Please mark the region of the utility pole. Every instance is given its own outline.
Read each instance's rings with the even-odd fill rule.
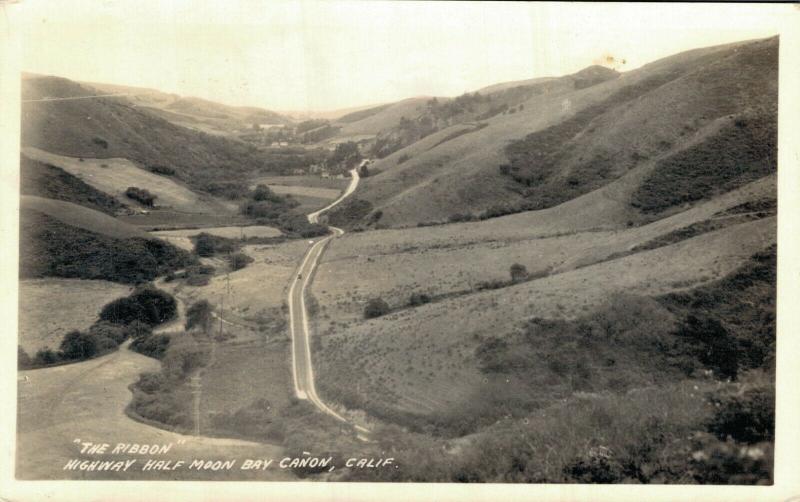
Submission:
[[[219,337],[221,340],[223,333],[223,322],[224,302],[224,295],[221,295],[220,300],[220,304],[219,325]]]

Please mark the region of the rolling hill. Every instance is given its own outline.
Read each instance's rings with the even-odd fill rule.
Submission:
[[[455,125],[429,135],[375,162],[372,170],[378,174],[366,179],[356,199],[331,215],[332,221],[351,226],[406,227],[423,223],[494,216],[524,210],[550,208],[623,179],[636,185],[627,196],[630,208],[616,224],[649,220],[654,212],[664,212],[712,196],[718,189],[729,190],[775,170],[775,159],[769,156],[776,132],[778,40],[774,38],[695,50],[660,60],[612,79],[586,79],[584,85],[557,79],[534,84],[547,87],[541,93],[529,96],[513,114],[502,113],[484,120],[482,127]],[[672,184],[683,164],[701,162],[714,163],[713,153],[722,148],[730,151],[730,160],[745,155],[751,165],[742,172],[708,164],[688,200],[660,201],[667,193],[687,189]],[[375,121],[392,107],[363,120]]]
[[[122,97],[63,100],[50,100],[46,98],[85,97],[103,93],[96,89],[61,78],[28,76],[22,82],[22,146],[34,147],[58,155],[99,159],[124,158],[136,163],[139,167],[150,170],[163,166],[177,178],[196,190],[203,191],[213,190],[220,180],[233,180],[245,177],[267,166],[267,157],[251,145],[185,128],[158,117]]]
[[[290,124],[293,120],[283,115],[263,108],[226,105],[199,98],[181,96],[152,89],[104,83],[86,82],[81,83],[105,93],[128,94],[127,98],[134,106],[145,107],[149,111],[175,124],[213,134],[227,135],[237,130],[250,128],[253,123],[266,124]]]

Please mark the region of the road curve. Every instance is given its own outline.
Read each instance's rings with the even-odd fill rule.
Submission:
[[[288,297],[292,354],[292,370],[295,394],[298,399],[308,400],[320,410],[343,422],[348,422],[345,418],[322,402],[316,392],[311,358],[308,314],[305,299],[305,290],[310,283],[319,259],[324,249],[331,240],[343,234],[344,230],[334,227],[329,227],[334,231],[332,235],[316,240],[306,253],[300,266],[292,278],[289,290]],[[334,207],[355,191],[359,181],[358,171],[354,169],[350,171],[352,178],[347,188],[339,198],[324,208],[308,215],[309,222],[318,223],[320,215]],[[365,428],[358,425],[353,426],[361,432],[369,432]]]

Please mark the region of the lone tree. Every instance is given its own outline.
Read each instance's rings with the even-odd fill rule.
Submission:
[[[190,306],[186,313],[186,324],[185,326],[187,330],[197,326],[205,333],[209,333],[208,332],[212,323],[212,308],[210,304],[207,300],[200,300]]]
[[[258,201],[262,201],[271,200],[274,196],[273,192],[267,185],[263,184],[258,184],[255,189],[252,196],[253,200]]]
[[[528,272],[525,266],[518,263],[514,263],[510,268],[510,274],[512,282],[515,283],[522,282],[528,278]]]
[[[367,304],[364,311],[364,315],[366,319],[376,318],[386,314],[390,311],[390,307],[382,298],[378,297],[370,300]]]
[[[125,192],[125,195],[129,198],[135,200],[148,207],[153,207],[156,196],[151,193],[147,190],[136,187],[128,187]]]
[[[174,317],[177,311],[177,305],[175,299],[169,294],[150,285],[145,285],[137,288],[130,296],[117,299],[104,306],[100,314],[100,320],[107,321],[117,324],[129,324],[137,320],[152,326],[160,324]]]
[[[359,176],[362,177],[368,177],[370,174],[367,163],[364,163],[360,168],[359,172]]]

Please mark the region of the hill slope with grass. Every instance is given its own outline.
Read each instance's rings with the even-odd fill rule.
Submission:
[[[124,209],[124,204],[108,194],[84,182],[80,178],[69,173],[54,165],[33,160],[23,155],[20,162],[20,186],[21,194],[66,201],[81,205],[111,215]]]
[[[51,153],[79,158],[125,158],[148,170],[161,170],[174,176],[196,190],[209,191],[222,179],[228,180],[242,179],[266,166],[265,155],[251,145],[181,127],[144,110],[124,97],[98,98],[67,100],[47,100],[46,98],[83,97],[104,94],[98,90],[63,78],[30,76],[22,81],[22,146],[32,146]]]
[[[669,212],[739,186],[775,171],[775,158],[770,156],[776,138],[778,39],[774,38],[695,50],[669,57],[611,79],[587,79],[581,85],[574,79],[566,86],[562,78],[541,82],[542,92],[528,96],[515,113],[501,113],[474,124],[460,123],[435,132],[376,161],[355,198],[331,215],[332,220],[348,226],[413,226],[421,223],[487,217],[514,212],[554,207],[624,179],[628,212],[617,224]],[[700,165],[693,180],[687,179],[686,170],[689,165]],[[679,200],[668,194],[687,191],[686,183],[693,185],[689,194]],[[737,168],[733,166],[740,157],[745,161]]]
[[[356,229],[331,242],[322,258],[309,291],[313,335],[312,352],[319,395],[328,404],[363,411],[381,424],[377,449],[393,447],[398,458],[418,458],[420,451],[430,452],[424,465],[388,474],[391,480],[769,484],[773,440],[777,213],[776,173],[777,38],[696,50],[666,58],[615,78],[557,87],[558,79],[542,82],[553,87],[524,101],[524,107],[485,119],[483,127],[465,121],[434,132],[374,163],[353,198],[329,216],[331,224]]]
[[[23,147],[23,157],[59,168],[99,191],[112,196],[120,203],[128,206],[167,209],[190,213],[228,213],[235,212],[237,206],[217,199],[207,194],[198,193],[188,188],[186,183],[144,169],[129,160],[120,158],[105,158],[99,159],[71,157],[49,153],[33,147]],[[156,197],[152,206],[145,206],[125,194],[129,187],[135,187],[146,190]]]

